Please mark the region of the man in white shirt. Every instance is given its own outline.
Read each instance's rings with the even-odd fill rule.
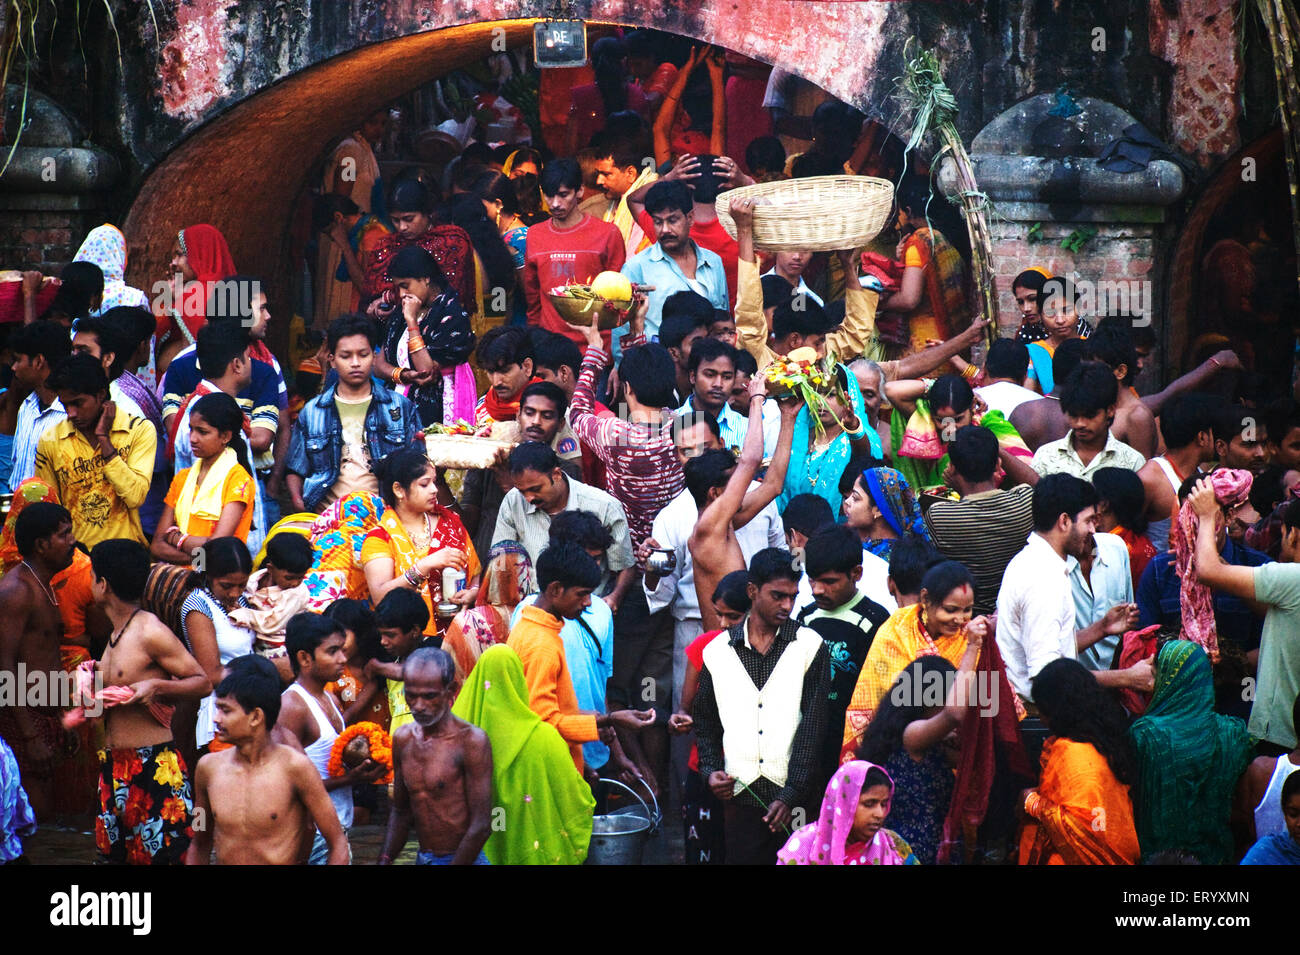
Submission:
[[[1060,391],[1060,406],[1071,429],[1064,438],[1044,444],[1037,449],[1030,464],[1039,475],[1063,473],[1086,479],[1103,467],[1123,467],[1137,472],[1145,463],[1145,457],[1134,448],[1118,440],[1111,431],[1117,403],[1118,385],[1108,367],[1100,363],[1086,362],[1078,367],[1065,382]]]
[[[976,393],[991,410],[999,411],[1009,419],[1013,411],[1022,403],[1040,398],[1039,394],[1023,386],[1030,359],[1026,345],[1011,339],[998,339],[989,348],[984,369],[985,385],[975,389]]]
[[[79,320],[72,342],[72,352],[88,354],[100,361],[109,380],[109,398],[130,415],[146,419],[146,414],[137,402],[123,391],[116,378],[123,368],[117,361],[119,346],[115,332],[104,319],[91,317]]]
[[[1077,560],[1091,556],[1094,546],[1096,492],[1089,483],[1066,473],[1044,476],[1035,486],[1033,502],[1034,528],[1024,549],[1008,564],[997,601],[996,637],[1011,686],[1024,701],[1032,703],[1031,680],[1048,662],[1061,657],[1077,659],[1079,653],[1109,635],[1121,634],[1137,626],[1137,606],[1127,602],[1110,607],[1095,623],[1076,631],[1075,620],[1076,611],[1070,579],[1070,556]],[[1154,686],[1153,656],[1125,670],[1098,670],[1093,673],[1102,686],[1130,688],[1150,692]]]

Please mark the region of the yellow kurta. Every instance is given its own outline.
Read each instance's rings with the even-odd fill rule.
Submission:
[[[139,518],[139,511],[149,490],[153,474],[157,441],[156,429],[147,419],[134,417],[118,406],[109,439],[117,454],[107,463],[93,444],[67,420],[50,427],[38,442],[34,475],[53,487],[62,505],[71,513],[75,538],[89,548],[103,540],[123,538],[147,544]]]
[[[752,353],[761,371],[773,361],[774,355],[768,344],[769,328],[763,309],[761,279],[757,264],[742,259],[738,262],[735,316],[738,346]],[[837,356],[840,361],[847,362],[865,354],[875,335],[875,318],[879,297],[877,293],[860,288],[846,290],[846,317],[840,326],[826,336],[826,352]]]

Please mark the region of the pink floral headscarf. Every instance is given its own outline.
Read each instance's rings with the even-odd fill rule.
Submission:
[[[828,783],[818,820],[795,831],[778,855],[778,864],[801,865],[905,865],[905,861],[899,853],[888,830],[882,827],[868,843],[849,846],[855,816],[867,773],[872,769],[879,769],[888,778],[891,801],[895,785],[883,768],[865,761],[855,760],[843,764]]]
[[[1190,500],[1185,500],[1179,511],[1175,523],[1171,530],[1171,543],[1175,554],[1176,570],[1180,580],[1180,592],[1182,615],[1182,639],[1192,642],[1203,648],[1213,663],[1219,660],[1217,633],[1210,588],[1197,580],[1195,569],[1195,552],[1199,521],[1191,506]],[[1221,506],[1232,507],[1240,504],[1248,498],[1253,478],[1251,471],[1221,468],[1212,472],[1209,477],[1216,499]]]

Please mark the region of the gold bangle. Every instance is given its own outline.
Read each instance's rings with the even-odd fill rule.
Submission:
[[[418,352],[427,349],[427,346],[422,342],[416,346],[408,348],[408,354],[413,355]]]
[[[392,384],[397,387],[401,382],[401,374],[403,369],[398,365],[394,370],[392,377]]]

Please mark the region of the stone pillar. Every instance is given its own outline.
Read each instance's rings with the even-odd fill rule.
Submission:
[[[119,179],[120,168],[114,156],[87,144],[75,125],[53,100],[31,89],[27,95],[26,119],[20,141],[0,182],[0,269],[35,269],[54,275],[72,258],[88,230],[104,221],[102,193]],[[22,90],[12,86],[7,89],[4,156],[17,131],[22,99]]]
[[[1080,96],[1076,102],[1082,111],[1067,118],[1049,114],[1056,98],[1045,93],[1020,103],[998,116],[975,137],[970,150],[976,181],[994,205],[989,224],[993,236],[1000,335],[1013,336],[1021,321],[1010,286],[1017,273],[1034,266],[1087,283],[1095,305],[1085,317],[1093,324],[1107,314],[1128,312],[1136,324],[1149,322],[1162,345],[1168,336],[1162,322],[1166,297],[1155,279],[1165,273],[1157,261],[1162,251],[1166,210],[1187,188],[1179,165],[1158,159],[1133,172],[1121,173],[1101,168],[1096,162],[1104,147],[1137,120],[1105,101]],[[1072,235],[1095,229],[1097,234],[1074,251],[1062,246]],[[940,185],[951,194],[956,180],[947,160],[940,169]]]

